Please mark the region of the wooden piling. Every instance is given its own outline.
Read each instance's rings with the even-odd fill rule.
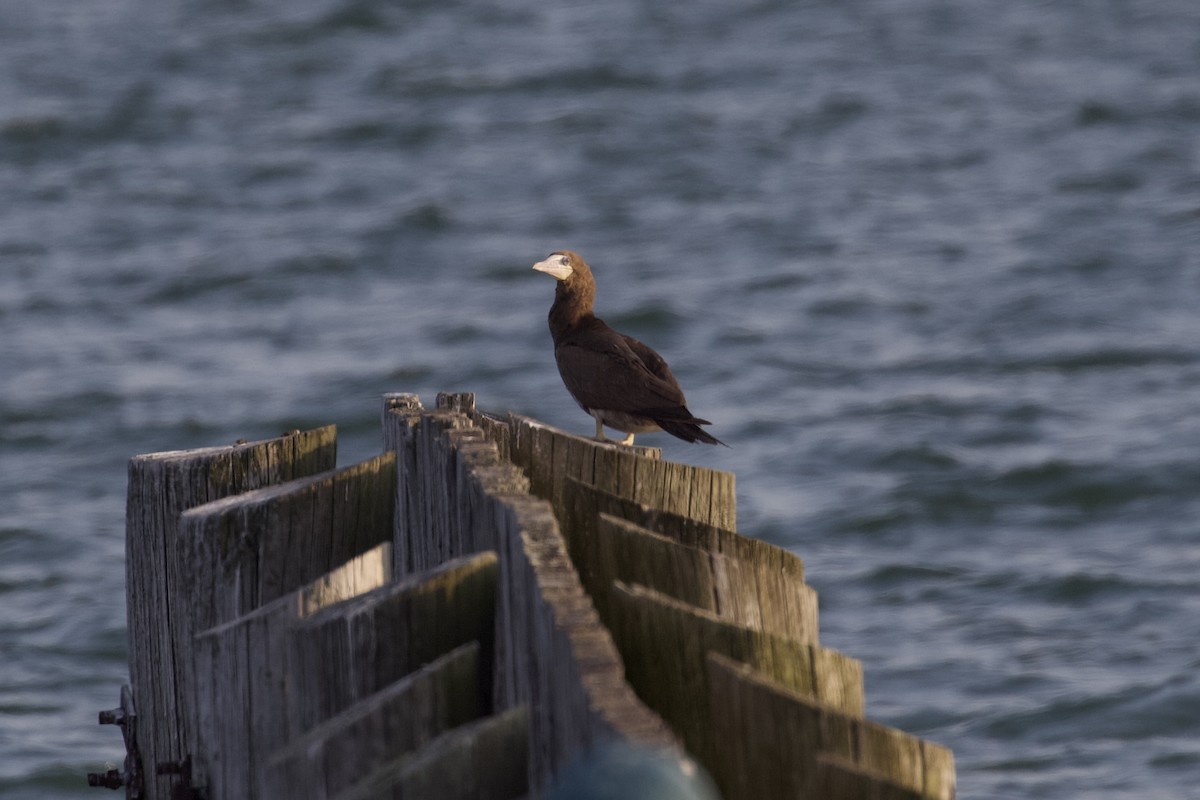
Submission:
[[[143,796],[152,800],[199,790],[208,798],[537,797],[566,765],[599,744],[617,741],[694,756],[711,772],[726,800],[804,796],[950,799],[955,793],[950,751],[865,719],[861,664],[818,643],[816,597],[795,554],[736,533],[734,478],[729,473],[663,461],[659,449],[593,442],[518,415],[482,413],[469,393],[439,395],[433,410],[412,395],[384,396],[382,455],[335,471],[333,428],[237,447],[138,456],[130,465],[128,548],[131,671],[143,742],[134,746],[147,766]]]
[[[385,543],[304,587],[195,635],[188,683],[193,699],[187,710],[196,723],[196,748],[192,753],[192,778],[196,785],[207,786],[214,796],[237,796],[243,786],[253,785],[262,758],[289,740],[298,711],[307,704],[290,705],[289,686],[295,672],[286,661],[295,623],[322,609],[389,583],[391,560],[389,543]]]
[[[851,715],[862,716],[864,706],[861,665],[855,660],[820,646],[774,635],[719,618],[715,615],[646,588],[616,582],[611,589],[612,629],[625,660],[628,679],[643,699],[672,725],[689,749],[704,765],[714,764],[724,733],[723,719],[714,713],[706,681],[706,655],[713,652],[750,664],[792,690]]]
[[[266,797],[290,797],[296,800],[313,800],[335,796],[349,789],[365,775],[369,775],[396,758],[411,753],[439,735],[484,716],[486,709],[477,690],[482,666],[479,643],[473,641],[456,648],[305,731],[274,752],[262,772],[260,795]]]
[[[782,636],[803,643],[816,643],[818,638],[816,592],[803,583],[772,566],[770,561],[728,555],[685,544],[610,514],[599,514],[594,532],[596,598],[616,581],[645,586],[720,617],[756,630]]]
[[[230,496],[183,512],[179,517],[177,557],[173,565],[176,573],[173,580],[186,600],[188,629],[195,633],[228,621],[302,587],[391,538],[394,509],[395,455],[386,453],[353,466]]]
[[[182,562],[177,528],[182,511],[214,500],[332,469],[336,458],[336,427],[328,426],[311,431],[286,434],[275,439],[195,450],[163,452],[134,457],[130,462],[127,507],[126,587],[131,681],[138,711],[141,772],[148,797],[168,797],[173,777],[156,774],[158,765],[180,765],[196,746],[191,716],[183,712],[189,702],[189,693],[177,679],[190,660],[192,630],[183,622],[189,617],[188,600],[174,589],[176,579],[175,566]]]
[[[480,674],[473,679],[474,702],[481,707],[490,707],[497,566],[495,553],[486,552],[449,561],[423,574],[409,576],[321,610],[296,622],[290,629],[287,657],[292,735],[297,735],[458,647],[473,642],[480,648]]]
[[[528,709],[521,707],[451,729],[431,742],[416,754],[397,758],[379,767],[345,791],[329,796],[335,800],[369,800],[380,797],[416,800],[435,798],[442,800],[508,800],[525,796],[529,786],[524,766],[528,756]]]
[[[427,568],[438,561],[490,548],[498,553],[500,562],[495,699],[498,709],[528,706],[530,780],[533,787],[545,787],[568,761],[597,742],[617,738],[652,747],[674,747],[676,741],[662,721],[645,707],[626,683],[617,650],[579,582],[550,504],[524,492],[530,483],[516,466],[500,462],[500,448],[469,415],[473,402],[426,412],[406,398],[385,398],[385,441],[396,448],[399,468],[396,541],[405,554],[397,562],[399,570]]]
[[[831,800],[855,800],[862,797],[952,799],[955,792],[952,754],[947,749],[863,718],[860,714],[838,708],[774,680],[756,667],[711,651],[707,657],[708,675],[715,712],[724,725],[722,743],[712,764],[721,784],[736,788],[737,797],[819,797]],[[772,747],[755,746],[760,738],[772,742]]]

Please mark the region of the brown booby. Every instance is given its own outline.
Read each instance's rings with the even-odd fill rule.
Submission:
[[[576,401],[596,422],[596,440],[605,441],[603,426],[629,434],[619,443],[632,446],[635,433],[663,430],[690,443],[725,444],[698,426],[712,423],[694,416],[687,408],[683,392],[661,356],[642,342],[616,331],[593,314],[595,284],[590,268],[576,252],[558,250],[532,268],[557,278],[555,299],[549,313],[549,327],[554,341],[556,362],[564,384]]]

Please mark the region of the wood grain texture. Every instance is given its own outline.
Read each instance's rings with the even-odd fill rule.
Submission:
[[[733,473],[662,461],[660,448],[621,446],[569,434],[527,417],[513,414],[510,418],[512,460],[529,474],[532,493],[550,501],[557,509],[561,508],[563,482],[568,477],[595,483],[603,490],[639,502],[650,504],[669,512],[686,515],[705,523],[731,528],[737,515]]]
[[[608,585],[617,580],[643,585],[752,629],[807,643],[817,643],[817,596],[811,588],[774,568],[770,562],[724,555],[681,543],[609,514],[600,514],[596,527],[585,535],[591,546],[587,548],[596,566],[594,597],[606,597]],[[603,619],[605,607],[599,603]]]
[[[627,677],[642,699],[671,725],[690,751],[705,766],[714,763],[720,739],[725,735],[721,720],[715,717],[707,695],[706,656],[712,651],[750,664],[798,693],[818,699],[855,717],[863,714],[862,672],[859,662],[828,649],[763,632],[727,620],[647,588],[615,582],[611,591],[611,628],[625,661]]]
[[[727,800],[804,797],[845,798],[874,797],[892,799],[952,800],[956,794],[953,760],[948,749],[827,705],[772,678],[762,671],[715,653],[709,653],[707,670],[714,719],[726,733],[710,767]]]
[[[479,641],[483,664],[492,664],[497,571],[496,554],[489,552],[454,560],[321,610],[295,622],[287,631],[288,686],[291,734],[297,735],[462,644]],[[489,698],[493,678],[489,669],[483,690]]]
[[[789,551],[767,542],[738,534],[733,530],[667,511],[604,491],[596,485],[581,479],[568,477],[563,481],[566,492],[567,520],[572,524],[585,524],[605,513],[631,522],[686,545],[744,560],[753,560],[791,580],[799,582],[804,581],[804,567],[802,559]]]
[[[177,571],[195,632],[232,619],[299,588],[391,538],[394,504],[395,454],[388,452],[355,465],[232,496],[190,509],[180,516]]]
[[[193,777],[211,797],[522,797],[542,793],[565,765],[593,746],[616,740],[683,756],[681,742],[718,776],[728,800],[745,797],[953,798],[955,777],[950,750],[864,719],[861,664],[818,643],[816,600],[795,554],[736,533],[732,474],[663,461],[655,448],[628,448],[573,436],[520,416],[482,413],[470,393],[443,393],[429,410],[412,394],[387,394],[382,406],[383,455],[336,471],[332,428],[251,445],[139,456],[130,465],[128,542],[131,654],[140,721],[153,740],[141,750],[152,777],[154,761],[193,756]],[[147,797],[166,797],[172,778],[151,779]]]
[[[246,614],[195,635],[192,660],[196,737],[192,771],[197,785],[207,785],[216,797],[251,797],[264,756],[282,745],[292,735],[295,712],[288,685],[294,678],[287,658],[290,626],[324,608],[387,585],[391,577],[390,543],[384,543],[297,591],[260,606]]]
[[[337,800],[367,800],[375,798],[391,798],[395,800],[425,800],[432,797],[441,800],[512,800],[525,797],[530,788],[526,766],[528,759],[528,714],[525,708],[517,707],[456,728],[440,736],[418,751],[383,765],[344,791],[332,796]]]
[[[329,426],[262,441],[185,451],[169,451],[135,456],[129,463],[126,527],[126,577],[131,683],[139,714],[139,742],[145,773],[145,796],[150,800],[169,797],[172,778],[154,775],[156,763],[180,761],[194,749],[195,729],[188,712],[190,691],[179,683],[180,672],[189,665],[192,629],[185,624],[190,612],[184,595],[176,590],[186,569],[178,535],[179,517],[187,509],[229,496],[333,468],[336,457],[336,428]]]
[[[368,696],[288,742],[270,755],[260,774],[260,796],[266,798],[290,798],[294,800],[320,800],[348,790],[357,781],[395,759],[417,751],[443,733],[484,716],[489,710],[481,704],[480,684],[485,678],[478,642],[471,642],[455,649],[375,693]]]
[[[415,453],[410,473],[398,475],[407,520],[396,529],[397,547],[406,549],[408,565],[423,565],[464,550],[487,547],[498,552],[500,573],[496,645],[495,697],[498,709],[527,705],[530,710],[530,779],[533,786],[544,786],[560,767],[594,742],[618,738],[656,747],[678,747],[664,723],[644,706],[626,683],[617,650],[579,582],[550,504],[528,494],[532,481],[521,469],[500,460],[500,447],[464,413],[450,413],[453,403],[443,398],[441,410],[431,413],[412,409],[392,410],[384,420],[395,429],[384,438]],[[553,459],[553,436],[525,437],[519,442],[509,438],[509,449],[538,446]],[[438,480],[427,480],[427,468],[443,477]],[[445,517],[435,524],[426,524],[433,517]]]

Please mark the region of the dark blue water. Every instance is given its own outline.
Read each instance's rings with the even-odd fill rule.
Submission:
[[[601,315],[661,350],[726,451],[645,436],[669,457],[737,472],[741,530],[795,549],[821,595],[823,641],[865,661],[869,715],[954,748],[964,798],[1188,798],[1200,782],[1200,13],[1197,2],[864,0],[845,2],[378,3],[367,0],[0,3],[0,796],[13,798],[90,797],[82,776],[122,757],[119,733],[93,723],[127,679],[123,563],[125,460],[136,453],[262,438],[296,426],[337,422],[344,464],[378,451],[377,408],[383,391],[473,390],[489,410],[518,410],[585,434],[593,427],[560,386],[544,321],[554,286],[529,266],[555,248],[579,249],[597,272]]]

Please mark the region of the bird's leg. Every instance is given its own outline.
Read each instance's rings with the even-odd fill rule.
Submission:
[[[621,445],[628,446],[632,446],[634,441],[634,433],[629,433],[624,439],[619,442]]]
[[[598,441],[607,441],[603,431],[603,425],[599,418],[596,418],[596,432],[595,439]]]

